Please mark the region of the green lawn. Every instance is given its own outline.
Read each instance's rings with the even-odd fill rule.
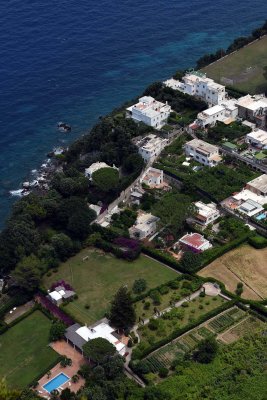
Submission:
[[[265,91],[267,87],[267,80],[263,75],[264,69],[267,65],[267,37],[265,37],[258,41],[257,41],[251,45],[243,48],[236,52],[217,62],[202,69],[202,71],[207,73],[208,77],[212,78],[218,82],[224,84],[221,80],[222,77],[234,80],[233,87],[246,91],[252,94],[255,93],[261,93]]]
[[[23,388],[29,384],[47,367],[58,359],[58,354],[48,346],[48,340],[51,321],[43,314],[39,310],[35,312],[16,324],[16,325],[0,336],[0,378],[6,377],[8,384],[13,387]]]
[[[110,302],[118,288],[123,285],[128,285],[130,290],[135,279],[140,278],[144,278],[147,282],[149,289],[176,278],[179,275],[174,271],[157,262],[143,255],[133,262],[129,262],[116,258],[112,255],[95,250],[85,249],[60,266],[58,272],[49,277],[45,276],[44,283],[47,289],[52,283],[60,279],[62,279],[71,284],[78,295],[78,299],[67,305],[66,309],[70,311],[77,320],[86,323],[92,323],[103,317],[109,306]],[[89,256],[86,261],[82,261],[85,256]],[[88,309],[84,308],[87,304],[91,307]]]

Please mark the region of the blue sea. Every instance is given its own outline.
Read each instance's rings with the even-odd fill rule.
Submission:
[[[245,35],[264,22],[267,17],[267,4],[266,0],[176,0],[119,0],[79,0],[8,0],[0,2],[0,45],[1,53],[0,74],[1,78],[0,115],[1,126],[0,131],[0,225],[6,220],[14,197],[10,196],[9,191],[18,188],[22,181],[31,177],[31,170],[38,168],[53,147],[74,139],[86,131],[103,115],[125,101],[138,95],[151,82],[164,79],[172,75],[176,70],[192,66],[202,54],[227,46],[236,36]],[[68,136],[58,132],[55,126],[59,120],[72,125],[72,133]]]

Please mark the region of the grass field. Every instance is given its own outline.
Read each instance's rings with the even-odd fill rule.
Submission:
[[[212,78],[219,83],[225,83],[220,79],[224,77],[233,80],[233,87],[243,90],[252,94],[266,92],[267,84],[267,80],[263,75],[264,69],[267,65],[267,37],[265,37],[247,46],[217,62],[202,69],[202,71],[207,73],[208,77]]]
[[[22,388],[30,383],[47,367],[58,359],[58,354],[48,346],[48,340],[51,321],[39,311],[36,311],[30,315],[0,336],[0,378],[6,377],[8,384],[13,387]]]
[[[130,290],[135,279],[144,278],[147,282],[149,289],[176,278],[179,275],[174,271],[151,259],[142,255],[136,260],[132,262],[118,259],[109,254],[104,254],[103,252],[85,249],[60,266],[58,272],[49,277],[45,276],[44,283],[48,289],[52,283],[60,279],[63,279],[72,285],[78,295],[78,299],[65,306],[78,320],[84,323],[92,323],[103,317],[109,306],[109,303],[120,286],[127,285]],[[84,256],[88,256],[87,261],[82,261]],[[87,304],[91,307],[88,309],[84,308]]]
[[[257,250],[248,245],[244,245],[225,254],[221,257],[217,259],[199,272],[199,275],[205,277],[213,277],[223,282],[229,291],[234,292],[236,288],[237,283],[241,281],[244,285],[244,291],[241,297],[257,300],[261,300],[267,297],[267,284],[266,286],[267,274],[266,262],[267,256],[267,248],[259,250]]]

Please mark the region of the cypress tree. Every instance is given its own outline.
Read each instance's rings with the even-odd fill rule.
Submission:
[[[131,299],[130,294],[126,287],[121,287],[117,292],[111,304],[110,319],[111,324],[118,329],[126,329],[133,326],[135,322],[136,318],[135,311]]]

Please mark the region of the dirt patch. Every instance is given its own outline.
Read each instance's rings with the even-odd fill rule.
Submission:
[[[254,249],[251,246],[245,245],[231,251],[216,260],[199,272],[199,275],[205,277],[213,277],[223,282],[229,291],[234,292],[236,288],[237,283],[241,281],[244,285],[244,291],[241,297],[250,299],[259,300],[267,297],[267,248],[259,250]]]

